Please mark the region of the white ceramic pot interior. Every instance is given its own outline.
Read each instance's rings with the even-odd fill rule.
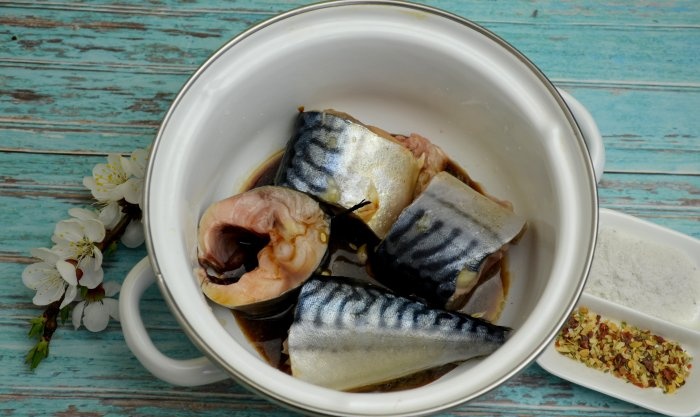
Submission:
[[[579,131],[555,90],[529,63],[492,36],[465,22],[415,5],[350,3],[316,6],[288,14],[245,33],[215,54],[186,85],[163,122],[149,166],[145,210],[149,251],[164,295],[187,333],[207,355],[245,384],[288,405],[326,414],[379,415],[418,414],[442,409],[472,398],[497,385],[530,362],[555,333],[580,294],[591,257],[597,220],[597,202],[594,177]],[[196,226],[200,215],[210,203],[238,192],[248,177],[260,164],[283,147],[289,136],[299,105],[309,109],[335,108],[394,133],[418,132],[438,144],[492,195],[512,201],[516,212],[528,219],[529,228],[523,240],[511,250],[510,267],[512,281],[507,305],[498,323],[518,329],[513,338],[486,359],[467,362],[434,383],[412,390],[380,394],[354,394],[332,391],[303,383],[266,365],[241,333],[229,311],[209,304],[201,294],[192,270],[196,263]]]

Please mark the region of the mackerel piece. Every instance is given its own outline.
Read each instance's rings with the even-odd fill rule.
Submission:
[[[520,235],[524,229],[526,222],[511,210],[479,193],[446,172],[436,174],[415,201],[404,210],[376,250],[377,278],[396,292],[415,295],[432,305],[453,310],[461,308],[467,295],[477,284],[482,275],[492,269],[502,257],[510,242]]]
[[[294,320],[289,332],[288,348],[293,376],[316,385],[339,390],[350,390],[386,382],[421,371],[490,354],[505,342],[511,330],[466,315],[428,307],[422,303],[394,295],[384,290],[359,284],[349,279],[317,275],[306,282],[302,288],[296,308]]]
[[[355,212],[374,232],[379,238],[383,237],[401,212],[412,200],[420,167],[420,163],[407,148],[395,141],[389,134],[378,129],[371,129],[345,114],[331,111],[312,111],[299,113],[293,136],[288,143],[274,183],[313,195],[325,202],[348,209],[365,200],[371,203]]]

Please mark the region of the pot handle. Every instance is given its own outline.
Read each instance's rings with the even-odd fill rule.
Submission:
[[[605,153],[604,144],[598,128],[592,116],[583,104],[582,104],[570,94],[561,89],[557,88],[560,94],[566,103],[573,115],[582,133],[587,146],[588,150],[593,166],[596,179],[599,183],[604,171],[605,161]]]
[[[145,327],[140,314],[139,303],[145,290],[156,281],[147,256],[134,266],[125,279],[120,291],[119,304],[120,320],[125,340],[129,348],[143,366],[155,376],[162,380],[175,385],[186,386],[198,386],[230,378],[227,374],[213,364],[210,360],[203,356],[198,358],[183,360],[173,359],[163,354],[153,343]]]

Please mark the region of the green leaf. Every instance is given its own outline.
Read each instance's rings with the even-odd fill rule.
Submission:
[[[28,333],[28,337],[32,338],[37,336],[41,336],[44,331],[44,326],[46,322],[46,318],[42,315],[42,316],[37,317],[30,320],[31,327]]]
[[[42,339],[29,351],[25,358],[25,363],[27,363],[33,371],[37,366],[38,366],[40,362],[48,356],[49,352],[49,343],[46,339]]]

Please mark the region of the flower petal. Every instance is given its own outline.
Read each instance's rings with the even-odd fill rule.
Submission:
[[[121,160],[121,164],[124,170],[128,177],[133,177],[136,172],[138,171],[138,167],[135,161],[130,157],[122,157]]]
[[[104,273],[102,268],[98,268],[97,271],[90,267],[86,267],[83,269],[82,267],[83,274],[80,280],[80,284],[90,289],[94,289],[100,284],[102,283],[104,277]],[[91,257],[87,259],[92,259]]]
[[[26,267],[22,274],[22,279],[25,286],[36,291],[33,301],[35,305],[46,305],[58,300],[63,296],[67,285],[57,269],[55,265],[50,265],[44,262],[37,262]]]
[[[30,251],[33,256],[38,258],[51,265],[55,264],[60,258],[60,255],[54,251],[47,248],[35,248]]]
[[[102,185],[100,180],[105,179],[109,176],[112,170],[108,165],[108,163],[97,163],[93,168],[92,172],[94,180],[98,186]],[[109,160],[109,155],[108,158]]]
[[[118,293],[120,291],[121,285],[118,283],[114,281],[103,282],[103,288],[105,292],[105,296],[107,297],[111,297]]]
[[[60,306],[61,309],[72,302],[76,297],[77,295],[77,287],[75,286],[68,286],[66,289],[65,295],[63,300]]]
[[[110,161],[110,157],[115,156],[111,154],[108,158],[108,163],[104,164],[96,164],[93,169],[93,176],[96,186],[96,190],[105,191],[122,182],[123,182],[121,174],[123,172],[118,155],[116,160]]]
[[[73,217],[82,220],[92,220],[97,219],[97,213],[91,210],[86,209],[82,208],[72,208],[67,211]]]
[[[132,204],[140,204],[142,199],[143,183],[143,179],[130,178],[125,182],[119,186],[124,195],[124,199],[128,202]]]
[[[108,160],[107,166],[111,169],[115,171],[123,171],[123,166],[122,168],[121,162],[122,156],[119,154],[112,153],[107,155],[107,162]]]
[[[144,242],[145,238],[143,226],[142,222],[139,220],[132,220],[127,226],[123,235],[122,234],[121,242],[127,247],[131,248],[135,248],[139,246]]]
[[[64,260],[61,260],[56,263],[56,268],[59,272],[61,277],[70,285],[75,286],[78,284],[76,269],[74,265]]]
[[[82,319],[83,313],[86,303],[85,301],[80,301],[82,302],[77,303],[72,312],[72,322],[75,330],[76,330],[80,327]]]
[[[120,207],[117,202],[111,202],[101,209],[98,216],[100,221],[104,224],[106,230],[110,230],[115,227],[123,215]]]
[[[98,332],[104,330],[107,326],[109,319],[109,313],[101,301],[97,301],[86,304],[84,311],[83,323],[87,329],[93,332]]]
[[[60,260],[71,259],[77,257],[77,252],[76,247],[69,242],[63,242],[53,246],[50,250],[56,254],[56,259],[54,263]]]
[[[94,261],[93,270],[97,270],[97,269],[101,268],[103,260],[103,255],[101,251],[98,247],[95,247],[93,251],[93,257]]]
[[[36,305],[47,305],[59,300],[66,290],[66,285],[46,285],[48,286],[43,286],[37,289],[37,291],[33,299],[33,303]]]
[[[59,244],[62,242],[74,242],[80,240],[84,234],[82,225],[78,219],[66,219],[68,220],[63,220],[57,223],[54,232],[52,239],[55,243]]]
[[[87,237],[90,241],[96,243],[100,242],[104,239],[105,235],[105,227],[103,223],[97,219],[92,219],[80,221],[83,228],[83,236]]]
[[[37,305],[46,305],[59,299],[64,294],[66,285],[65,281],[61,278],[58,272],[54,266],[43,263],[36,263],[28,266],[23,272],[22,276],[23,282],[27,287],[36,291],[33,301]]]
[[[87,188],[91,190],[97,188],[97,185],[95,180],[94,177],[90,176],[87,176],[83,177],[83,185]]]
[[[111,317],[118,321],[120,320],[119,311],[119,303],[117,300],[109,298],[104,298],[102,301],[110,317]]]
[[[149,152],[149,150],[145,149],[135,149],[132,153],[126,165],[122,160],[125,171],[131,176],[135,178],[144,178]]]
[[[55,267],[44,262],[39,262],[28,265],[23,271],[22,276],[23,284],[30,289],[35,290],[45,281],[50,274],[58,274]]]

